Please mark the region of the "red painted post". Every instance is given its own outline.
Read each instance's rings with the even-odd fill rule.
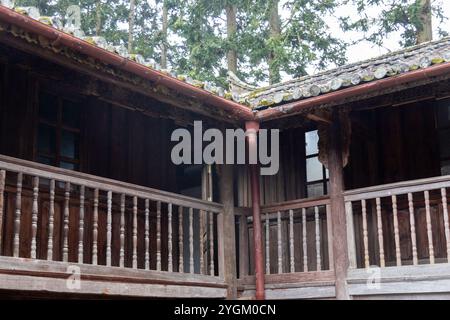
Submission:
[[[258,164],[249,164],[251,179],[252,205],[253,221],[254,252],[256,287],[256,300],[265,300],[265,290],[264,267],[263,255],[262,238],[262,233],[260,209],[260,196],[259,173],[259,168]],[[259,130],[259,123],[254,121],[246,122],[247,137],[249,152],[257,152],[257,133]]]

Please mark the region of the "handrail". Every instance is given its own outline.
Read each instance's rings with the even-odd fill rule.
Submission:
[[[293,209],[308,208],[310,207],[327,205],[331,202],[328,196],[320,196],[322,197],[311,198],[299,199],[267,205],[261,207],[261,213],[271,213],[279,211],[285,211]]]
[[[442,176],[430,178],[406,181],[396,183],[380,185],[370,187],[351,190],[344,192],[345,202],[367,199],[386,197],[394,195],[399,195],[409,193],[421,192],[423,191],[439,189],[443,187],[450,187],[450,175]]]
[[[222,205],[217,203],[202,200],[164,191],[132,184],[115,180],[59,168],[7,156],[0,155],[0,169],[15,172],[21,172],[27,175],[37,176],[41,178],[49,179],[53,179],[58,181],[67,182],[95,189],[144,198],[148,198],[155,201],[160,201],[165,203],[207,211],[218,213],[222,212]]]

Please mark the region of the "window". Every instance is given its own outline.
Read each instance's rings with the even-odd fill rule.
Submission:
[[[440,160],[441,166],[441,175],[450,175],[450,101],[446,101],[439,104],[437,114],[438,115],[437,120],[439,139]]]
[[[79,168],[80,115],[80,104],[48,93],[41,93],[39,99],[39,116],[37,146],[37,161],[44,164],[60,167],[65,169],[76,170],[80,169]]]
[[[321,196],[327,194],[328,190],[328,178],[329,180],[328,170],[320,163],[319,158],[319,151],[318,144],[319,140],[318,131],[317,130],[313,131],[305,132],[305,140],[306,162],[306,187],[307,197],[316,197]]]

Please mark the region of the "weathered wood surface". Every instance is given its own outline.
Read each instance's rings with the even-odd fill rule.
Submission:
[[[17,175],[16,201],[15,209],[14,230],[14,241],[13,243],[14,257],[19,257],[20,234],[21,214],[22,214],[21,210],[22,204],[22,185],[23,175],[20,171]]]
[[[109,297],[116,296],[120,297],[151,298],[187,298],[185,299],[197,298],[222,299],[226,297],[227,288],[222,288],[185,285],[179,282],[168,285],[168,284],[149,283],[146,281],[139,282],[134,281],[129,283],[125,281],[119,283],[115,282],[110,279],[100,279],[99,281],[91,280],[83,280],[80,289],[69,289],[67,285],[67,279],[62,279],[54,277],[27,276],[3,275],[0,274],[1,283],[0,288],[6,290],[15,290],[52,293],[74,293],[82,296],[94,294]]]
[[[448,262],[448,249],[446,231],[448,223],[448,200],[446,196],[447,189],[450,185],[449,177],[439,177],[435,179],[423,179],[375,187],[379,191],[357,194],[352,191],[346,192],[346,194],[353,193],[348,199],[359,199],[346,202],[350,205],[354,205],[355,209],[352,216],[355,220],[353,233],[357,246],[357,267],[367,267],[368,261],[381,267],[408,264],[418,265],[423,263],[430,264]],[[438,186],[432,181],[440,181]],[[387,193],[389,196],[380,196]],[[404,185],[399,189],[398,185]]]
[[[326,271],[314,272],[301,272],[281,274],[275,274],[265,275],[266,284],[292,283],[303,283],[326,282],[331,282],[335,280],[334,272],[330,270]],[[238,280],[238,285],[254,285],[255,276],[247,276]]]
[[[87,278],[106,279],[111,278],[111,281],[124,281],[126,278],[129,281],[144,281],[156,283],[169,283],[173,282],[188,283],[192,285],[225,287],[226,286],[220,277],[211,277],[207,275],[170,273],[161,271],[126,268],[122,268],[103,266],[97,266],[85,264],[72,263],[71,265],[79,267],[81,274]],[[0,274],[10,274],[43,275],[48,272],[48,276],[57,275],[64,277],[67,273],[68,264],[56,261],[32,260],[26,258],[0,257]]]
[[[379,285],[375,284],[369,287],[367,283],[376,271],[370,272],[360,269],[349,271],[348,279],[350,295],[355,296],[390,294],[412,294],[429,293],[450,292],[450,266],[447,264],[436,264],[434,265],[402,266],[400,267],[389,267],[381,269],[380,274]]]
[[[81,294],[97,294],[131,296],[164,297],[182,297],[191,298],[195,297],[210,298],[226,298],[226,286],[222,280],[217,277],[213,277],[198,275],[184,275],[173,273],[118,268],[80,264],[76,264],[80,269],[81,288],[72,290],[67,287],[67,282],[72,273],[67,269],[68,265],[60,262],[53,262],[6,257],[0,257],[0,288],[10,290],[39,291],[46,291],[62,293],[67,292],[75,292]]]
[[[222,205],[213,202],[209,202],[177,194],[131,184],[115,180],[100,177],[74,171],[62,169],[24,160],[9,157],[0,154],[0,168],[7,170],[5,171],[19,172],[23,175],[29,175],[49,179],[53,179],[59,181],[66,181],[75,185],[82,185],[88,188],[106,190],[120,194],[124,194],[141,198],[149,198],[153,200],[191,208],[213,212],[220,213],[222,209]]]
[[[21,227],[18,236],[24,237],[20,242],[20,257],[46,257],[49,253],[49,245],[55,245],[49,260],[61,260],[67,262],[78,262],[82,263],[173,272],[180,272],[189,269],[189,273],[198,273],[197,266],[199,259],[196,249],[200,238],[195,230],[201,209],[195,208],[212,209],[207,211],[208,221],[208,275],[215,276],[221,267],[222,258],[218,250],[224,246],[218,243],[224,239],[214,235],[222,231],[218,229],[217,210],[222,210],[222,205],[182,196],[184,205],[190,203],[186,208],[189,226],[183,226],[183,211],[174,222],[172,211],[174,204],[171,202],[153,201],[153,194],[145,193],[147,197],[141,198],[135,195],[134,190],[121,188],[121,192],[114,192],[115,188],[103,189],[101,185],[95,183],[88,187],[90,182],[83,179],[85,184],[79,185],[69,182],[70,178],[59,180],[52,172],[52,168],[48,167],[48,175],[44,173],[45,166],[40,165],[34,181],[40,180],[44,184],[42,190],[31,187],[26,184],[20,189],[20,204],[29,219],[30,234],[25,233],[25,225]],[[53,224],[54,235],[48,242],[49,234],[45,229],[39,229],[39,240],[33,242],[33,216],[40,217],[45,214],[41,224]],[[17,194],[17,181],[14,186],[9,183],[5,194]],[[183,245],[189,249],[189,257],[186,266],[183,260]],[[9,236],[8,241],[13,239],[12,227],[8,227]],[[30,175],[20,172],[26,183]],[[14,200],[18,204],[17,197],[8,196],[8,201]],[[48,188],[47,181],[54,181]],[[22,166],[22,171],[28,171],[26,167]],[[173,237],[178,237],[174,245]],[[7,244],[8,250],[14,246]],[[174,262],[178,267],[174,271]],[[8,251],[5,255],[13,255]]]
[[[281,287],[275,288],[271,285],[267,285],[266,290],[266,300],[277,300],[318,299],[322,300],[325,299],[335,299],[336,295],[335,290],[335,286],[332,284],[324,284],[319,286],[313,286],[288,287]],[[242,299],[254,297],[255,294],[254,289],[249,288],[244,290],[241,294],[240,300]]]
[[[50,192],[49,215],[49,224],[48,239],[48,243],[47,260],[53,260],[53,240],[54,236],[55,206],[55,180],[51,180],[50,183]],[[93,248],[93,257],[96,257],[95,258],[93,262],[95,265],[97,262],[96,258],[97,250],[97,245],[96,238],[94,235]],[[96,228],[96,221],[94,217],[94,231]]]
[[[358,201],[364,199],[369,199],[386,197],[390,197],[393,195],[399,195],[403,194],[421,192],[438,189],[439,190],[443,187],[450,187],[450,176],[438,176],[431,178],[421,179],[381,185],[365,188],[350,190],[344,192],[345,197],[345,201]]]

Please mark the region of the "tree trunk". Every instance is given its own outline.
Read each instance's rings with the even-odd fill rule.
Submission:
[[[227,28],[227,37],[229,41],[233,41],[237,30],[237,21],[236,17],[237,11],[237,6],[229,4],[226,6]],[[227,51],[227,58],[228,70],[236,74],[237,72],[237,51],[233,48]]]
[[[167,45],[168,25],[168,12],[167,1],[163,1],[162,20],[162,28],[161,33],[162,33],[161,54],[161,61],[160,61],[162,70],[163,69],[167,69]]]
[[[270,3],[270,14],[269,18],[270,38],[273,39],[277,39],[281,34],[281,22],[278,9],[279,0],[272,0]],[[280,77],[280,71],[276,59],[277,58],[275,52],[271,51],[269,54],[268,60],[269,66],[269,80],[270,84],[274,84],[280,82],[281,78]]]
[[[133,35],[134,31],[135,15],[135,0],[130,0],[130,4],[129,21],[129,25],[128,44],[128,49],[129,53],[132,53],[133,51]]]
[[[101,0],[97,0],[96,3],[96,36],[100,36],[101,31],[102,27],[101,7]]]
[[[431,4],[431,0],[420,0],[421,9],[419,18],[421,22],[422,26],[421,27],[418,31],[417,38],[417,42],[418,44],[430,41],[433,39],[432,28],[432,17]]]

